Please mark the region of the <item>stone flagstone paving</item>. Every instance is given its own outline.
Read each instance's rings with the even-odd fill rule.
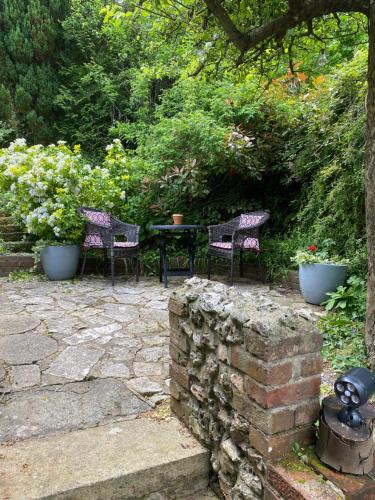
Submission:
[[[170,291],[182,282],[176,281],[165,290],[158,281],[144,278],[138,283],[120,281],[113,289],[107,279],[89,278],[81,282],[50,282],[38,280],[27,282],[10,282],[3,277],[0,281],[0,442],[93,426],[110,421],[129,419],[149,410],[168,396],[169,371],[169,327],[167,306]],[[307,306],[299,295],[257,283],[238,284],[245,292],[251,288],[267,294],[272,299],[295,308],[313,320],[320,309]]]

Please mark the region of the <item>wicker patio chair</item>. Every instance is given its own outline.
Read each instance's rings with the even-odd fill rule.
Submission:
[[[135,267],[135,271],[136,281],[139,282],[139,226],[125,223],[116,218],[109,213],[101,210],[86,207],[82,207],[77,210],[86,220],[86,237],[83,246],[84,257],[80,277],[82,279],[84,273],[87,255],[88,251],[92,249],[105,249],[111,261],[111,269],[112,287],[115,281],[114,270],[114,262],[116,258],[127,258],[132,259]],[[121,236],[126,241],[116,241],[117,236]]]
[[[256,254],[259,269],[260,237],[262,227],[269,218],[269,213],[262,211],[243,214],[224,224],[208,226],[209,239],[208,260],[208,279],[210,279],[211,273],[211,257],[218,257],[230,260],[231,264],[230,271],[230,280],[232,286],[233,284],[233,271],[235,254],[239,251],[240,259],[240,276],[243,277],[243,251],[250,251]]]

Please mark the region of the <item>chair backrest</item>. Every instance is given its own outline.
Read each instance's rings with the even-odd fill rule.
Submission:
[[[247,227],[251,227],[262,222],[266,222],[267,219],[269,219],[269,214],[266,212],[252,212],[245,214],[241,214],[238,218],[238,227],[239,229],[243,229]]]
[[[264,217],[264,214],[254,213],[249,213],[245,214],[241,214],[239,217],[239,226],[238,224],[239,229],[241,229],[254,226],[262,221]]]
[[[94,224],[101,224],[107,227],[111,227],[111,217],[109,213],[99,210],[89,208],[85,208],[83,207],[78,210],[88,219],[88,222],[92,222]]]

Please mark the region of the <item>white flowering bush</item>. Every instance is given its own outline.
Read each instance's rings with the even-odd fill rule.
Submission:
[[[14,218],[26,226],[28,232],[43,240],[61,240],[75,242],[80,240],[83,230],[82,221],[76,212],[79,206],[91,206],[124,214],[124,201],[129,178],[129,167],[121,143],[117,140],[107,147],[107,154],[102,166],[93,166],[86,162],[81,154],[79,144],[71,150],[63,141],[48,146],[36,145],[28,147],[24,139],[16,139],[9,147],[0,150],[0,189],[5,207]]]

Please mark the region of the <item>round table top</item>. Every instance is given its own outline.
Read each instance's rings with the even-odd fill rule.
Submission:
[[[155,230],[163,231],[184,230],[194,230],[205,229],[205,226],[192,224],[172,224],[170,225],[154,225],[150,226],[150,229]]]

